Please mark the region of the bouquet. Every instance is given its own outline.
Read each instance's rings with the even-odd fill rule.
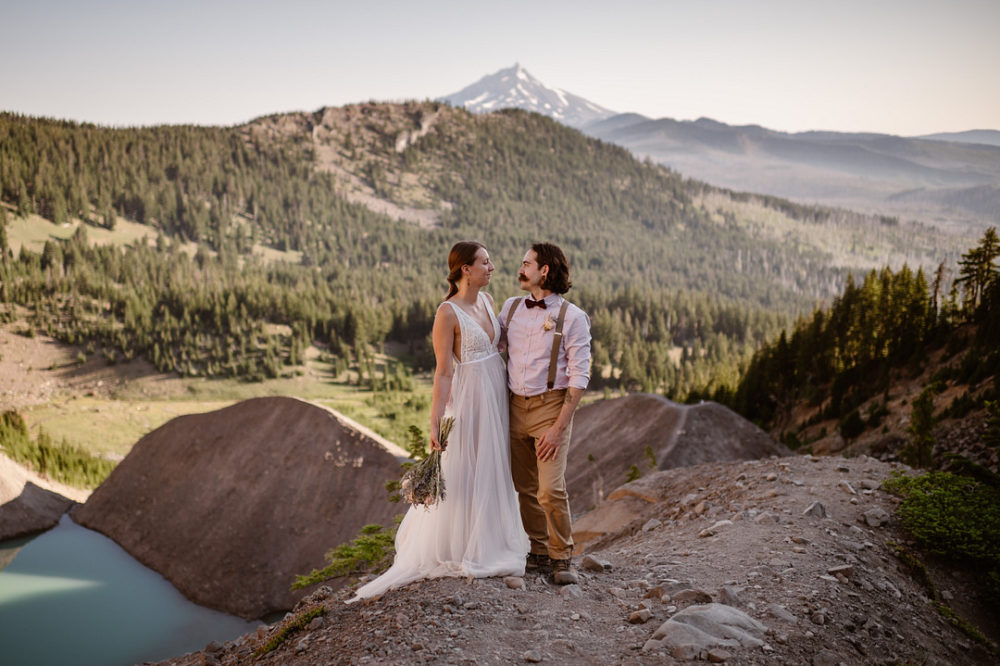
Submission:
[[[441,464],[441,450],[433,450],[427,457],[409,467],[400,481],[400,493],[407,502],[415,506],[430,507],[445,499],[445,484]],[[447,445],[447,440],[454,425],[455,417],[446,417],[440,422],[438,442],[443,446]]]

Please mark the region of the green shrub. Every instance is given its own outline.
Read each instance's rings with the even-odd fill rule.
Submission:
[[[291,589],[300,589],[336,577],[371,572],[381,572],[390,565],[393,556],[396,528],[387,529],[377,524],[370,524],[363,527],[357,537],[349,543],[342,544],[327,553],[325,557],[329,564],[321,570],[313,570],[309,575],[298,575]]]
[[[1000,491],[973,479],[944,472],[932,471],[917,477],[908,477],[898,474],[885,482],[886,489],[902,497],[903,501],[899,508],[899,515],[904,525],[928,552],[954,559],[978,561],[1000,567]]]
[[[994,473],[971,464],[958,467],[964,472],[972,472],[980,479],[944,472],[932,471],[917,477],[907,477],[898,473],[884,483],[885,489],[902,497],[903,501],[899,508],[899,515],[904,526],[916,539],[924,550],[970,567],[982,575],[982,596],[993,610],[1000,610],[1000,486]]]

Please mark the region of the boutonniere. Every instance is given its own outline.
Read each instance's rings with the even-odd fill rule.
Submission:
[[[543,330],[547,331],[552,330],[555,326],[555,322],[551,315],[547,315],[543,322],[542,326]]]

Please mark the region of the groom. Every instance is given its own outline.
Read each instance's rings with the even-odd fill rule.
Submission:
[[[522,522],[531,542],[525,570],[537,571],[551,566],[553,583],[562,584],[578,583],[578,576],[571,563],[573,548],[571,518],[565,475],[573,414],[589,382],[590,364],[590,320],[586,313],[562,297],[571,287],[568,261],[560,248],[550,243],[536,243],[526,252],[518,274],[519,285],[531,296],[507,299],[501,311],[500,321],[505,322],[508,347],[508,384],[510,392],[510,438],[512,478],[519,497]]]

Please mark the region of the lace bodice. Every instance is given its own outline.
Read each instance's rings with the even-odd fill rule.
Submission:
[[[489,313],[494,332],[493,339],[491,339],[481,325],[470,315],[458,305],[450,301],[447,301],[457,313],[461,334],[461,357],[460,361],[464,363],[484,359],[497,352],[496,345],[499,340],[500,328],[499,323],[491,307],[487,304],[486,308]],[[483,300],[483,294],[478,297]]]

